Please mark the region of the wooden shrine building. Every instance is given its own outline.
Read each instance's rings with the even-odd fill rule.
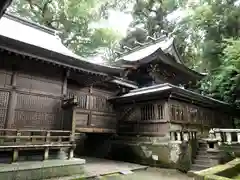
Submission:
[[[179,146],[172,145],[172,139],[180,136],[179,131],[188,132],[188,138],[197,136],[196,132],[201,135],[212,127],[231,127],[231,119],[235,112],[228,104],[212,99],[179,87],[179,85],[186,85],[190,81],[195,82],[203,76],[191,70],[184,66],[174,44],[174,40],[170,38],[157,40],[132,51],[119,58],[117,67],[105,66],[91,63],[67,49],[61,42],[56,31],[8,14],[5,14],[0,20],[0,133],[0,151],[7,153],[13,153],[12,160],[17,161],[21,157],[25,158],[43,150],[43,156],[45,160],[51,157],[56,159],[55,152],[62,149],[68,150],[69,158],[72,158],[76,144],[85,149],[84,144],[90,141],[92,150],[103,152],[103,157],[119,158],[118,155],[124,154],[119,149],[129,150],[140,160],[149,163],[149,159],[156,161],[161,165],[173,167],[180,162],[178,152]],[[76,142],[77,133],[82,133],[89,137],[81,142],[81,138]],[[153,74],[147,70],[157,65],[159,73]],[[153,157],[143,154],[149,148],[155,153]],[[107,137],[108,149],[101,147],[99,143],[104,143]],[[79,148],[75,151],[81,155]]]

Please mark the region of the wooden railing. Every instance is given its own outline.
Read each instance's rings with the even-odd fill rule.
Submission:
[[[187,130],[183,131],[179,130],[173,130],[171,131],[170,132],[170,140],[173,141],[186,141],[194,139],[196,139],[196,137],[197,131],[195,130]]]
[[[214,128],[209,131],[209,137],[210,135],[212,139],[213,138],[217,139],[219,143],[232,144],[240,144],[240,129],[220,129]]]
[[[43,160],[47,160],[49,156],[49,149],[55,149],[66,148],[69,150],[68,154],[68,158],[72,158],[75,146],[75,135],[77,134],[72,134],[72,132],[70,131],[54,130],[39,130],[17,129],[0,129],[0,151],[13,151],[12,161],[15,162],[18,160],[18,155],[20,150],[39,149],[44,149],[44,155]]]

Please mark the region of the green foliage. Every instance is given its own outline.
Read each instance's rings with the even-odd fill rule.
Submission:
[[[132,13],[133,17],[133,21],[126,37],[120,42],[122,46],[125,46],[132,47],[136,46],[135,41],[141,42],[145,42],[147,36],[157,36],[162,35],[163,31],[170,32],[173,30],[174,26],[166,19],[167,15],[175,10],[179,7],[179,2],[183,2],[184,1],[170,0],[139,0],[134,3],[134,5]]]
[[[12,13],[53,29],[55,29],[61,32],[61,38],[63,43],[78,54],[82,56],[94,56],[99,52],[99,48],[109,48],[113,42],[119,39],[119,36],[111,29],[106,28],[101,28],[93,27],[92,24],[98,22],[102,18],[102,14],[107,13],[107,9],[102,7],[105,7],[106,3],[108,3],[112,0],[14,0],[8,11]]]
[[[240,92],[240,39],[236,40],[226,40],[226,46],[224,50],[223,51],[223,56],[221,57],[222,65],[221,65],[217,68],[208,76],[202,81],[201,88],[202,92],[213,97],[227,102],[232,103],[239,107],[240,103],[239,103],[238,99]]]

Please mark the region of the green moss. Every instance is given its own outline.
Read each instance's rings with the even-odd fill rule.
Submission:
[[[211,180],[225,180],[236,179],[240,177],[239,175],[240,169],[240,159],[236,159],[228,163],[223,165],[219,165],[196,173],[196,176],[200,178],[198,179]]]

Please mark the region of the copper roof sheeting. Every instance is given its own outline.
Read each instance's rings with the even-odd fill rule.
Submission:
[[[49,61],[53,61],[57,64],[61,63],[65,65],[72,65],[76,67],[76,68],[80,68],[100,73],[109,73],[118,74],[124,70],[118,67],[114,67],[96,64],[88,61],[84,58],[75,54],[63,45],[60,39],[57,35],[57,31],[42,26],[35,23],[30,22],[18,17],[9,14],[5,14],[0,20],[0,34],[2,42],[0,45],[0,47],[4,49],[11,50],[24,54],[24,55],[29,54],[30,57],[32,52],[34,57],[38,56],[46,61],[49,60],[41,55],[46,54],[47,57],[50,57]],[[60,62],[59,56],[63,56],[62,59],[64,59],[64,63]],[[9,47],[11,43],[12,47]],[[29,49],[30,46],[33,49]],[[21,50],[18,48],[21,47]],[[34,53],[33,48],[35,51]]]
[[[205,107],[215,107],[217,108],[222,107],[226,108],[226,110],[231,108],[230,104],[205,96],[202,95],[198,93],[167,83],[156,85],[132,90],[125,94],[111,99],[109,100],[111,101],[119,103],[128,103],[144,101],[150,101],[154,99],[170,98],[174,98],[192,103],[200,104],[201,105]]]
[[[166,36],[159,38],[160,39],[153,41],[155,42],[145,44],[138,48],[134,49],[125,55],[123,55],[119,58],[116,60],[118,64],[124,64],[124,62],[132,62],[140,61],[150,56],[156,52],[160,49],[164,52],[164,53],[169,54],[176,58],[175,59],[176,62],[182,64],[181,58],[179,57],[177,51],[176,53],[174,42],[174,38],[172,37],[164,37]]]

